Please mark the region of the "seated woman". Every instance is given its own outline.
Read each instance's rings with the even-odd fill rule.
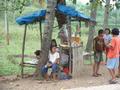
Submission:
[[[55,81],[57,79],[57,75],[56,75],[59,69],[59,59],[60,57],[58,52],[56,51],[58,51],[57,46],[56,40],[54,39],[52,39],[50,47],[49,58],[48,56],[49,62],[48,60],[47,64],[42,67],[41,72],[43,77],[48,80],[49,78],[50,77],[54,79]]]
[[[52,64],[51,69],[52,67],[52,74],[53,80],[56,80],[57,79],[57,75],[56,75],[59,70],[59,68],[60,56],[56,49],[56,46],[52,45],[50,47],[49,60]]]

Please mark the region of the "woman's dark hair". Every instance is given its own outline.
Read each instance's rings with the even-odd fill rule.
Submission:
[[[115,35],[119,35],[119,29],[117,28],[113,28],[112,30],[112,34]]]
[[[105,28],[105,31],[109,31],[109,35],[111,33],[110,28]]]
[[[104,30],[103,32],[103,29],[101,29],[98,31],[98,35],[103,34]]]
[[[57,46],[53,45],[52,45],[50,46],[50,50],[52,53],[52,48]]]
[[[57,43],[55,39],[52,39],[50,47],[51,46],[56,46],[57,48]]]

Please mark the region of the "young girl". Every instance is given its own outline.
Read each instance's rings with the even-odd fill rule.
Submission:
[[[104,37],[103,36],[106,46],[112,39],[112,37],[111,32],[109,28],[105,28],[105,32]]]
[[[109,42],[113,39],[112,38],[111,32],[109,28],[105,28],[105,33],[103,38],[104,38],[105,45],[107,45],[109,43],[111,43]],[[105,48],[106,56],[106,61],[107,63],[107,59],[108,47]]]
[[[111,42],[106,46],[109,48],[107,55],[108,60],[107,61],[107,67],[109,71],[110,75],[112,79],[110,80],[109,81],[110,84],[114,84],[117,83],[115,75],[115,70],[118,68],[119,64],[119,59],[120,45],[120,41],[118,36],[119,34],[119,30],[116,28],[115,27],[112,31],[112,36],[113,34]]]

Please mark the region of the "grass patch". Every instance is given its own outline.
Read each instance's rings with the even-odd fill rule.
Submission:
[[[0,75],[5,75],[20,74],[21,68],[19,65],[20,61],[21,63],[21,58],[16,58],[12,56],[14,55],[18,55],[22,53],[22,42],[23,38],[24,26],[20,26],[13,24],[15,25],[10,25],[10,45],[6,45],[5,33],[2,28],[1,30],[0,28],[0,50],[1,48],[0,53]],[[38,24],[36,25],[29,25],[28,27],[26,39],[25,54],[28,55],[34,55],[34,51],[38,49],[40,49],[40,42],[39,29]],[[84,50],[86,45],[88,34],[88,28],[82,27],[81,30],[81,41],[82,39],[84,46]],[[53,36],[52,38],[56,39],[58,44],[59,44],[58,32],[59,32],[58,28],[54,28],[53,31]],[[34,70],[33,68],[25,68],[25,72],[27,73],[31,73],[35,71]],[[77,23],[73,23],[72,26],[73,24],[72,28],[72,32],[74,32],[76,28],[75,27]],[[31,60],[31,58],[25,58],[25,60]]]

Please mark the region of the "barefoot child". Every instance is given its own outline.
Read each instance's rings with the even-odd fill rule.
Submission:
[[[94,38],[93,43],[94,57],[95,63],[94,61],[93,70],[93,76],[96,77],[100,76],[101,74],[98,73],[100,65],[100,62],[103,61],[103,57],[102,54],[104,50],[105,46],[104,39],[103,38],[104,32],[101,28],[98,32],[98,36]]]
[[[107,67],[109,71],[111,77],[111,81],[110,79],[109,82],[111,84],[116,84],[117,83],[115,75],[115,70],[118,68],[119,64],[119,59],[120,45],[120,40],[118,36],[119,34],[119,30],[116,28],[115,27],[112,31],[112,38],[111,42],[106,46],[109,48],[107,56],[108,60],[107,61]]]

